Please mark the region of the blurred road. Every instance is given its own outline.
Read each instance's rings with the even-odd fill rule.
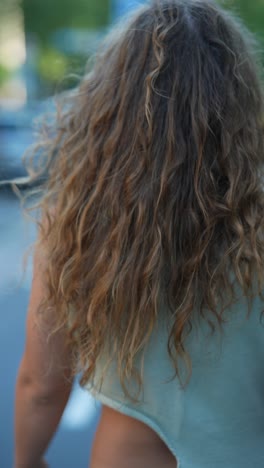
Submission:
[[[14,410],[13,405],[16,375],[24,345],[25,331],[25,319],[30,287],[32,270],[30,260],[26,273],[23,278],[22,260],[25,249],[34,241],[35,235],[34,225],[23,219],[19,203],[14,195],[1,190],[0,195],[0,311],[1,315],[0,334],[0,387],[1,391],[0,410],[1,429],[0,434],[0,468],[12,468],[13,458],[13,422]],[[100,407],[87,392],[82,391],[77,382],[64,414],[58,431],[48,451],[47,458],[51,468],[87,468],[90,454],[91,445],[100,412]]]

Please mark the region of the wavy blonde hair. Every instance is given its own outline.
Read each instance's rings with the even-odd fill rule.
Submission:
[[[82,373],[82,384],[88,382],[94,374],[98,358],[110,336],[121,382],[128,395],[127,380],[134,375],[142,386],[142,379],[135,367],[135,359],[144,348],[160,313],[160,298],[164,297],[166,308],[161,310],[174,320],[168,338],[168,352],[179,378],[179,359],[184,358],[191,373],[191,364],[184,341],[191,329],[194,310],[208,322],[213,332],[225,322],[223,312],[236,298],[233,277],[248,298],[253,298],[253,279],[257,277],[258,295],[262,293],[264,269],[263,124],[263,94],[255,42],[239,21],[211,1],[201,0],[168,0],[152,2],[140,8],[107,37],[96,57],[93,69],[85,76],[65,107],[58,112],[56,121],[46,134],[40,151],[42,172],[48,168],[49,175],[38,205],[47,223],[40,223],[40,243],[45,246],[49,260],[46,273],[47,293],[43,307],[53,309],[58,327],[68,326],[69,341]],[[55,217],[49,213],[55,206]]]

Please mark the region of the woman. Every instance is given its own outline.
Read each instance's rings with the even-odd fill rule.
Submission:
[[[254,41],[239,21],[209,0],[168,0],[155,2],[140,8],[107,38],[97,58],[93,69],[82,81],[70,104],[58,116],[56,129],[46,133],[46,154],[49,176],[40,204],[42,218],[35,255],[33,284],[28,314],[26,347],[18,375],[16,399],[16,468],[35,468],[45,466],[43,456],[59,422],[70,393],[74,373],[82,371],[81,383],[104,404],[89,466],[93,468],[173,468],[264,467],[264,334],[261,321],[264,262],[263,131],[263,97]]]

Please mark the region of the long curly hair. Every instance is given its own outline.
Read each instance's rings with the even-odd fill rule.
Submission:
[[[76,367],[82,370],[81,384],[87,383],[94,374],[99,357],[109,338],[112,344],[112,358],[116,360],[120,380],[125,392],[129,394],[127,383],[134,376],[142,386],[142,377],[135,365],[136,358],[145,347],[161,312],[173,320],[168,339],[168,354],[180,379],[179,359],[184,359],[191,375],[191,362],[184,340],[191,330],[194,313],[207,321],[213,332],[225,323],[224,311],[237,300],[235,282],[247,298],[262,294],[264,270],[263,121],[263,100],[260,65],[255,41],[239,20],[210,0],[159,0],[140,7],[108,35],[96,55],[93,67],[84,77],[63,108],[59,109],[56,120],[45,133],[44,143],[41,147],[41,168],[49,173],[39,205],[42,213],[39,242],[46,250],[49,259],[45,277],[47,292],[41,310],[53,309],[57,327],[66,327]]]

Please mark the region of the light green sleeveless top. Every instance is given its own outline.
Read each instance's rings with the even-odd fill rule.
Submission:
[[[143,381],[144,390],[138,403],[133,403],[125,397],[117,376],[115,362],[110,365],[100,388],[100,374],[107,360],[107,355],[101,357],[94,380],[87,387],[99,401],[125,414],[133,417],[147,424],[160,436],[177,459],[179,468],[264,468],[264,325],[260,321],[260,312],[264,309],[264,304],[259,297],[254,298],[251,316],[246,319],[247,303],[245,298],[241,297],[237,303],[229,308],[224,314],[228,321],[224,326],[224,333],[217,332],[212,336],[206,322],[201,320],[194,325],[191,333],[186,340],[186,346],[191,356],[193,368],[189,384],[184,390],[177,379],[171,380],[174,370],[167,352],[168,329],[164,321],[160,320],[145,350]]]

